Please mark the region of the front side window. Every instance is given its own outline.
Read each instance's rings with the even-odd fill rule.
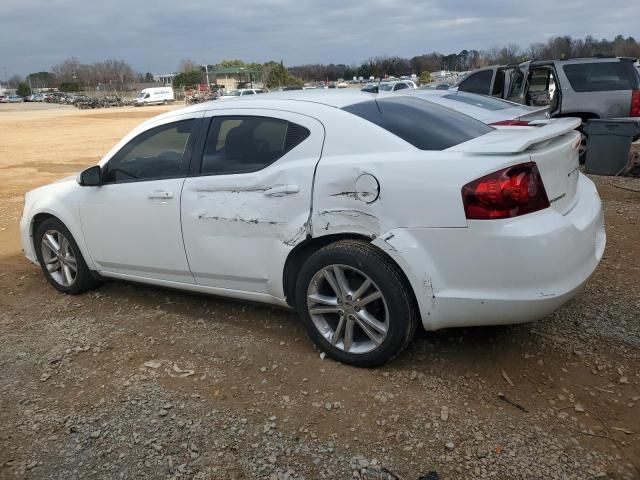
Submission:
[[[386,96],[388,97],[358,103],[343,107],[343,110],[358,116],[375,124],[394,134],[419,149],[424,150],[443,150],[467,141],[492,131],[492,128],[475,119],[450,109],[422,99],[408,96]]]
[[[243,95],[253,95],[254,93],[253,91],[249,90],[245,91],[244,91]]]
[[[408,87],[408,85],[403,83],[399,83],[398,85],[397,83],[394,89],[396,91],[403,89],[407,89]]]
[[[237,174],[258,171],[273,163],[298,145],[308,137],[310,133],[305,127],[280,119],[265,117],[243,116],[213,117],[210,125],[203,154],[201,173],[205,175]]]
[[[378,85],[378,90],[381,91],[392,91],[393,87],[393,85],[386,83],[382,83]]]
[[[472,93],[485,94],[485,95],[489,94],[490,87],[493,74],[493,70],[485,70],[470,75],[461,82],[459,86],[459,90],[466,91]]]
[[[504,93],[505,77],[505,70],[497,70],[491,95],[499,97],[502,97]]]
[[[523,92],[523,89],[525,85],[525,76],[523,72],[519,68],[515,68],[511,73],[511,84],[508,99],[515,102],[518,102]]]
[[[186,168],[184,156],[194,120],[184,120],[153,128],[139,135],[122,148],[107,164],[103,176],[103,183],[117,183],[178,177],[185,174]]]

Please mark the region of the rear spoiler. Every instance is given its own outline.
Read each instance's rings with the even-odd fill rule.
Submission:
[[[498,129],[458,145],[451,147],[446,151],[452,151],[479,154],[497,154],[520,153],[531,147],[532,145],[547,141],[575,130],[582,123],[580,118],[567,117],[549,120],[545,125],[536,127],[511,127]]]

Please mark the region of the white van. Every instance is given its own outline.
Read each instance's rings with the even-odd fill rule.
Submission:
[[[156,88],[148,88],[141,90],[135,100],[135,105],[138,106],[160,104],[166,104],[170,102],[174,102],[174,92],[172,88],[168,87],[158,87]]]

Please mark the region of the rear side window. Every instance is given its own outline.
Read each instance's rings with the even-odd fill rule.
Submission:
[[[639,88],[638,74],[634,71],[634,67],[631,62],[621,61],[617,62],[601,62],[565,65],[564,64],[563,69],[573,89],[577,92],[589,92],[615,90],[633,90]]]
[[[304,127],[284,120],[266,117],[246,116],[226,116],[224,117],[214,117],[211,122],[204,149],[201,171],[203,175],[214,175],[247,173],[261,170],[276,161],[305,140],[310,134],[309,130]]]
[[[368,101],[347,106],[342,109],[365,119],[396,135],[421,150],[443,150],[485,134],[494,129],[470,117],[452,110],[418,98],[399,96]]]
[[[466,91],[472,93],[485,94],[485,95],[489,94],[491,82],[493,75],[493,70],[484,70],[470,75],[460,83],[459,90]]]

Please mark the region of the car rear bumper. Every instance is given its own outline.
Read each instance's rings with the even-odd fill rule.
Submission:
[[[593,183],[580,174],[574,207],[563,215],[550,208],[543,211],[512,219],[483,221],[469,221],[467,228],[419,228],[399,229],[375,242],[395,259],[407,273],[417,298],[425,329],[432,330],[449,327],[519,323],[531,321],[548,315],[579,292],[598,264],[603,255],[606,239],[601,201]]]

